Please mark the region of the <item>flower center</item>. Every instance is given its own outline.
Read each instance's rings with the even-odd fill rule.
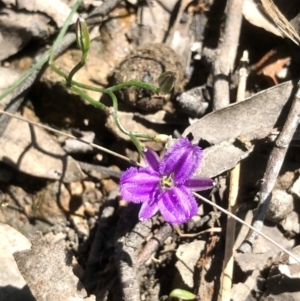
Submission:
[[[174,173],[169,174],[171,175],[163,175],[160,181],[160,188],[166,190],[168,190],[174,186]]]

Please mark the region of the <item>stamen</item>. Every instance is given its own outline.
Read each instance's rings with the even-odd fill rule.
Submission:
[[[164,190],[168,190],[172,188],[173,186],[174,188],[174,173],[173,173],[168,176],[166,175],[162,176],[161,180],[160,181],[160,188]]]

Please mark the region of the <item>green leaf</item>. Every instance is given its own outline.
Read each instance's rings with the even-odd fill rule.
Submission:
[[[177,78],[175,72],[171,71],[166,71],[159,76],[158,80],[159,92],[164,93],[170,93],[173,88]]]
[[[196,295],[192,293],[185,290],[179,289],[175,289],[170,293],[170,297],[175,298],[177,298],[183,300],[194,300],[196,299]]]

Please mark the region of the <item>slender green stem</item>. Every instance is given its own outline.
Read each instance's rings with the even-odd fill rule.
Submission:
[[[116,97],[113,92],[107,90],[107,94],[111,97],[113,104],[113,116],[116,124],[120,130],[122,132],[130,137],[132,141],[135,145],[138,151],[142,157],[144,156],[143,152],[143,148],[137,138],[138,137],[146,138],[152,140],[153,140],[153,136],[152,135],[144,134],[133,132],[128,131],[120,124],[117,113],[118,111],[118,102]],[[91,104],[105,112],[108,113],[110,112],[109,108],[100,102],[96,101],[89,96],[83,91],[77,88],[77,87],[72,86],[68,88],[74,92],[81,96],[82,98],[86,100]],[[66,82],[65,84],[62,85],[66,85]]]
[[[132,80],[106,89],[100,88],[93,86],[85,85],[75,81],[72,81],[72,78],[77,71],[84,65],[82,59],[72,70],[68,77],[64,72],[63,72],[57,68],[52,64],[51,67],[54,71],[66,79],[66,81],[63,85],[67,87],[72,91],[80,95],[84,99],[93,105],[111,115],[111,110],[107,107],[101,103],[96,101],[90,97],[83,91],[74,86],[89,90],[96,91],[107,94],[111,97],[113,105],[113,111],[112,113],[116,124],[120,131],[125,134],[129,136],[136,147],[141,156],[143,157],[143,149],[140,143],[137,138],[143,138],[147,139],[152,140],[154,139],[153,135],[135,132],[131,132],[125,129],[120,122],[118,116],[118,100],[113,92],[128,87],[135,86],[146,89],[150,90],[156,93],[159,89],[157,87],[141,82]]]
[[[117,111],[118,113],[118,102],[116,97],[114,93],[109,89],[107,89],[107,93],[111,98],[113,102],[113,107],[114,109],[113,116],[116,124],[120,130],[122,132],[130,137],[132,141],[135,145],[138,151],[142,157],[144,157],[143,150],[143,148],[137,138],[137,137],[144,138],[148,139],[153,140],[154,137],[152,135],[133,132],[128,131],[123,127],[119,121]]]
[[[110,87],[106,89],[95,86],[83,84],[79,82],[72,80],[71,79],[70,85],[74,85],[80,88],[96,92],[109,94],[109,90],[111,92],[115,92],[122,89],[133,86],[138,87],[149,90],[156,93],[159,89],[159,88],[149,84],[142,82],[134,80],[133,80],[126,82]],[[52,63],[51,67],[57,74],[65,78],[65,79],[71,75],[67,76],[64,72],[57,68]],[[74,69],[77,68],[77,64],[74,68]]]
[[[144,158],[144,155],[143,148],[138,140],[136,136],[135,136],[131,133],[130,132],[129,136],[136,147],[141,157]]]
[[[80,88],[82,88],[86,90],[102,93],[106,93],[106,89],[97,87],[96,86],[92,86],[80,83],[72,80],[71,82],[71,86],[76,86]],[[50,65],[50,66],[52,70],[62,77],[66,80],[67,80],[68,76],[66,73],[59,69],[53,64]]]
[[[106,93],[106,89],[94,86],[92,86],[80,83],[76,81],[72,81],[72,85],[79,86],[77,87],[82,88],[88,90],[102,93]]]
[[[49,63],[50,68],[55,72],[66,80],[67,80],[68,76],[68,75],[59,69],[52,63],[51,66]]]
[[[108,89],[107,92],[107,94],[111,97],[113,104],[114,111],[113,112],[113,116],[116,124],[122,133],[123,132],[125,134],[130,136],[131,133],[124,128],[119,121],[117,111],[118,113],[118,102],[116,97],[114,93]]]
[[[85,61],[81,60],[71,71],[69,74],[68,79],[67,77],[67,81],[66,83],[67,87],[70,87],[72,83],[72,79],[75,74],[85,65]]]
[[[137,138],[143,138],[153,140],[153,135],[135,132],[131,132],[125,129],[120,122],[118,116],[118,101],[116,97],[111,88],[106,89],[102,89],[95,87],[85,85],[71,80],[69,89],[79,95],[84,99],[88,101],[89,103],[102,110],[107,114],[111,114],[109,108],[100,102],[96,101],[90,97],[83,91],[74,86],[75,85],[79,87],[88,88],[96,88],[92,90],[97,91],[101,90],[100,92],[104,93],[109,95],[112,100],[113,106],[113,111],[112,113],[116,124],[120,131],[125,134],[129,136],[136,147],[138,151],[142,157],[144,156],[143,152],[143,148]],[[118,88],[125,87],[128,82],[131,87],[132,84],[141,83],[136,81],[126,82],[125,85],[120,84]],[[68,83],[65,83],[63,85],[67,87]],[[57,72],[56,66],[53,70]]]
[[[129,135],[133,135],[136,137],[143,138],[151,140],[153,140],[153,135],[145,134],[144,133],[132,132],[128,131],[120,124],[117,113],[118,111],[118,101],[114,93],[108,89],[107,88],[107,93],[111,98],[113,102],[114,114],[115,121],[120,130],[125,134],[131,136]]]
[[[108,90],[112,91],[110,92],[115,92],[121,89],[134,86],[149,90],[155,93],[158,93],[159,89],[159,87],[156,87],[150,84],[142,82],[135,80],[131,80],[114,86],[107,89]]]
[[[95,100],[89,96],[83,91],[73,86],[69,87],[69,89],[74,92],[81,96],[82,98],[86,100],[91,104],[105,112],[108,112],[109,110],[109,108],[100,102],[99,102]],[[65,85],[64,83],[63,85]]]
[[[149,90],[155,93],[159,92],[159,88],[149,84],[142,82],[134,80],[130,80],[132,81],[125,82],[108,88],[107,89],[101,88],[94,86],[87,85],[74,81],[72,81],[72,84],[84,89],[98,92],[103,93],[108,93],[108,91],[115,92],[122,89],[134,86]]]

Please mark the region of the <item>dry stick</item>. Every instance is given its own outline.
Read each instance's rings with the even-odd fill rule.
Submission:
[[[209,228],[205,230],[195,233],[183,233],[180,228],[179,225],[173,225],[173,226],[175,230],[181,239],[182,238],[193,238],[202,235],[206,233],[218,233],[222,232],[222,228],[220,227],[215,227]]]
[[[259,195],[260,199],[256,214],[253,219],[252,226],[257,230],[261,231],[263,227],[264,218],[272,195],[272,191],[274,187],[289,145],[297,127],[299,123],[300,111],[300,81],[298,81],[297,86],[297,91],[294,97],[292,105],[289,114],[282,130],[275,142],[274,147],[270,155],[264,176],[261,182],[260,192]],[[237,250],[244,253],[250,252],[258,236],[257,233],[250,230],[247,235],[245,239],[241,245]]]
[[[96,7],[89,15],[86,19],[87,24],[90,25],[99,24],[99,17],[101,21],[101,18],[105,15],[106,15],[112,11],[113,9],[117,7],[117,5],[123,0],[105,0],[101,5],[101,6]]]
[[[224,39],[220,46],[219,46],[217,58],[213,65],[214,83],[214,94],[213,105],[214,111],[228,106],[230,102],[229,91],[230,74],[233,69],[235,59],[238,45],[239,38],[242,19],[242,12],[243,0],[228,0],[227,15],[225,26]]]
[[[223,271],[222,290],[221,294],[222,298],[221,301],[230,301],[231,293],[233,270],[234,262],[233,253],[233,249],[235,241],[235,231],[236,221],[228,215],[227,217],[226,238]],[[228,211],[234,214],[236,210],[236,205],[238,194],[239,189],[240,167],[240,162],[230,171],[230,181],[228,203]],[[239,74],[239,82],[237,96],[237,102],[244,100],[245,96],[246,84],[248,74],[247,74],[248,52],[244,50],[243,55],[241,61],[242,65]]]
[[[172,234],[173,230],[173,228],[169,223],[165,223],[158,231],[147,243],[139,254],[137,258],[137,263],[136,261],[137,269],[138,269],[144,265],[148,259],[150,259],[155,252],[156,252],[158,248],[162,246],[168,237]]]

